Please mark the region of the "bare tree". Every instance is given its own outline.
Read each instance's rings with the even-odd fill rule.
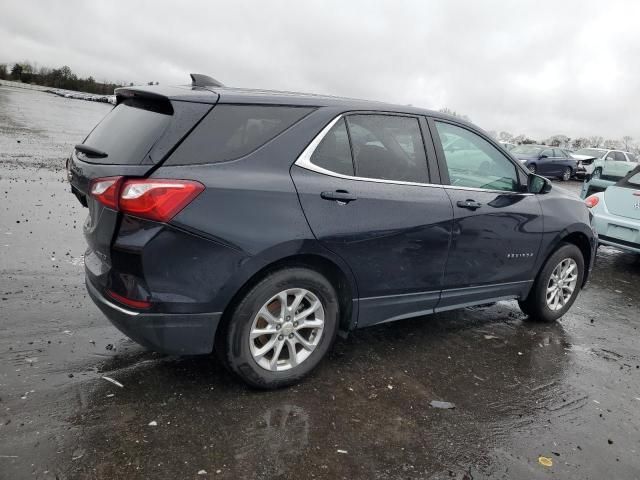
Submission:
[[[466,115],[457,112],[447,107],[446,107],[439,109],[439,112],[457,117],[467,121],[470,121],[469,117]]]
[[[630,146],[630,142],[634,139],[630,136],[626,135],[622,137],[622,141],[624,146],[624,150],[627,151],[629,151]]]
[[[602,136],[591,136],[588,138],[589,144],[589,146],[592,147],[596,148],[600,147],[604,140]]]
[[[501,131],[498,136],[499,140],[505,142],[512,142],[514,137],[510,132],[505,131]]]

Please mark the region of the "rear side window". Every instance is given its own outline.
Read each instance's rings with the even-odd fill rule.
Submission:
[[[399,116],[383,115],[349,115],[347,119],[355,163],[356,176],[368,178],[421,183],[428,183],[428,178],[426,156],[419,123],[416,118]]]
[[[107,153],[107,157],[101,158],[82,156],[82,160],[90,163],[111,164],[141,164],[146,155],[171,122],[172,116],[172,111],[169,103],[163,104],[146,103],[130,99],[124,101],[111,110],[89,135],[83,143],[96,149]]]
[[[302,107],[258,105],[240,105],[222,104],[216,106],[212,110],[167,161],[166,165],[179,165],[213,163],[236,159],[244,156],[254,151],[298,121],[310,112],[312,108]]]
[[[310,160],[314,164],[329,171],[345,175],[354,176],[354,170],[350,146],[345,120],[341,119],[329,131],[315,150]]]

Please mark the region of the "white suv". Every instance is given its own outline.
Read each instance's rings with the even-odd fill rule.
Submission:
[[[606,162],[607,167],[614,165],[614,161],[620,167],[627,167],[629,171],[636,166],[638,161],[634,154],[618,150],[613,150],[597,148],[584,148],[570,154],[577,160],[576,176],[583,177],[590,174],[599,177],[603,170]]]

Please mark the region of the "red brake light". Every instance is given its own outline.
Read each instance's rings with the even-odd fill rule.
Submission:
[[[118,198],[122,177],[106,177],[104,178],[99,178],[92,181],[90,188],[90,193],[94,198],[107,207],[116,210],[118,209]]]
[[[592,195],[585,199],[585,203],[588,208],[592,208],[596,206],[599,202],[599,197]]]
[[[120,191],[119,206],[120,211],[127,214],[161,222],[166,222],[170,220],[204,190],[204,186],[198,182],[185,180],[145,179],[126,179]]]

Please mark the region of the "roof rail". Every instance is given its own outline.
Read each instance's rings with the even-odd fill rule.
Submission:
[[[209,86],[220,87],[225,86],[220,82],[209,76],[195,73],[190,74],[192,81],[192,87],[205,87]]]

